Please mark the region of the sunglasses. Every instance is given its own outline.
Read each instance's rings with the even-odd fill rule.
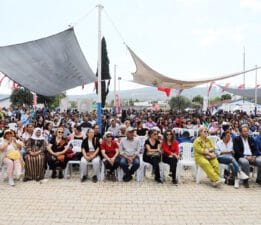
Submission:
[[[63,134],[65,132],[59,131],[57,132]]]
[[[171,136],[172,134],[171,133],[167,133],[166,136]]]
[[[105,137],[109,138],[113,138],[112,137],[111,135],[109,135]]]

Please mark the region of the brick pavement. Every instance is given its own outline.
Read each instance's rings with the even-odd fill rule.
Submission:
[[[41,184],[36,182],[18,182],[16,187],[9,187],[7,183],[0,183],[0,196],[1,200],[0,221],[0,225],[44,225],[99,224],[148,224],[152,225],[169,224],[238,224],[261,224],[261,188],[252,182],[249,189],[241,187],[237,190],[230,186],[226,185],[219,189],[211,187],[206,181],[198,185],[191,181],[190,177],[183,177],[183,183],[176,187],[171,185],[169,180],[164,185],[154,183],[151,177],[147,177],[144,183],[138,183],[134,181],[127,183],[100,182],[95,184],[89,180],[83,184],[79,182],[78,173],[70,179],[56,180],[49,180]]]

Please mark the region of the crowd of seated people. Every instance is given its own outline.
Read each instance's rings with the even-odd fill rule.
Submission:
[[[256,183],[261,186],[261,118],[241,112],[236,113],[222,112],[216,115],[173,111],[165,112],[156,112],[144,110],[130,110],[123,112],[120,117],[108,111],[103,113],[102,122],[102,132],[96,122],[97,118],[96,113],[60,112],[55,112],[44,109],[32,110],[21,108],[15,110],[10,108],[7,114],[4,109],[0,109],[0,126],[2,138],[0,145],[0,166],[2,170],[6,167],[9,185],[14,186],[15,180],[19,180],[23,177],[24,182],[32,180],[39,181],[44,179],[46,170],[51,170],[51,179],[64,178],[64,171],[69,160],[78,160],[80,167],[80,181],[85,182],[88,177],[87,169],[89,164],[93,166],[92,182],[98,182],[104,174],[106,180],[117,181],[118,168],[123,171],[123,181],[130,182],[138,170],[143,169],[144,163],[151,164],[155,181],[162,184],[165,180],[161,174],[161,163],[168,164],[173,186],[178,184],[177,167],[182,154],[179,149],[179,143],[193,143],[194,161],[206,174],[213,186],[218,187],[224,183],[223,174],[220,174],[220,164],[225,164],[235,179],[234,187],[238,188],[240,182],[248,189],[250,172],[253,166],[257,167]],[[219,137],[217,142],[213,142],[211,135]]]

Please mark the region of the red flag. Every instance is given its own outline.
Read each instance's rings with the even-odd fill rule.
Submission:
[[[171,90],[170,88],[166,88],[158,87],[158,91],[160,91],[165,92],[167,97],[169,97],[170,96]]]
[[[245,89],[245,84],[242,84],[238,86],[238,89]]]
[[[209,95],[211,90],[215,82],[213,80],[210,84],[208,91],[208,97]]]
[[[96,91],[98,88],[98,81],[96,81],[95,80],[94,85],[93,91]]]
[[[221,92],[224,92],[226,87],[227,89],[228,87],[230,84],[231,83],[226,83],[224,87]]]
[[[16,89],[16,85],[15,81],[13,81],[12,86],[11,90],[12,88],[12,90]]]
[[[37,95],[35,94],[33,94],[33,106],[35,107],[37,104]]]
[[[6,76],[4,75],[0,80],[0,86],[2,82]]]

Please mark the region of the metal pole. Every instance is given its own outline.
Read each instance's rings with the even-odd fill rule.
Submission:
[[[114,65],[114,112],[116,112],[116,67],[118,66]]]
[[[243,57],[243,72],[244,70],[243,77],[243,84],[245,89],[245,48],[244,46]],[[243,103],[244,101],[244,96],[243,98]]]
[[[102,100],[101,83],[101,11],[103,8],[104,7],[100,4],[97,5],[98,9],[98,97],[97,108],[98,120],[99,130],[101,134],[102,132],[102,118],[101,120],[102,114],[102,108],[101,104]]]
[[[255,78],[255,117],[257,114],[257,89],[258,91],[257,82],[257,66],[256,64]]]
[[[120,82],[122,78],[120,77],[118,77],[118,91],[119,105],[119,110],[120,108],[120,99],[121,101],[120,94]]]

